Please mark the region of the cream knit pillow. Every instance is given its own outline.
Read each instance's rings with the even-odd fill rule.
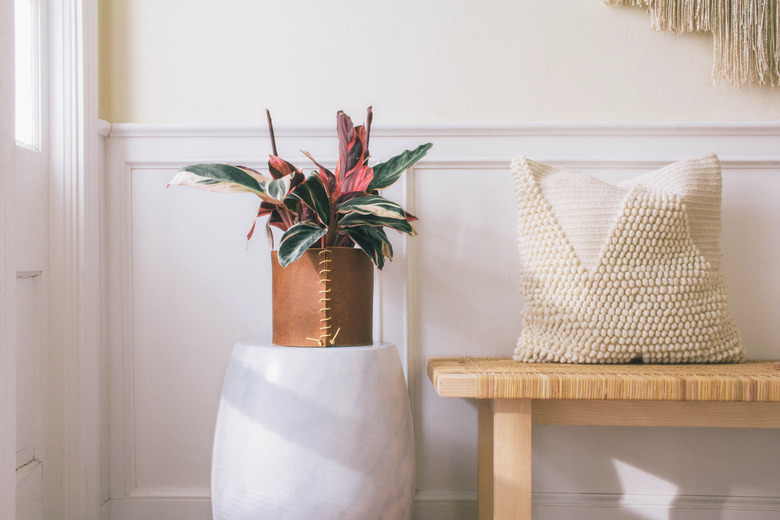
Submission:
[[[647,363],[740,362],[746,356],[733,318],[727,306],[726,283],[720,271],[720,221],[721,177],[719,161],[714,154],[677,163],[612,186],[583,173],[547,166],[521,157],[512,163],[519,212],[518,235],[521,264],[520,288],[524,298],[523,327],[513,359],[528,362],[625,363],[638,358]]]

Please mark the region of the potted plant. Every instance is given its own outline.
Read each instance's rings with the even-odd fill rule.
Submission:
[[[268,175],[244,166],[223,163],[186,165],[174,177],[168,185],[183,185],[218,192],[250,192],[262,199],[256,218],[268,217],[265,227],[272,251],[273,291],[273,342],[278,345],[297,346],[328,346],[363,345],[372,343],[373,273],[372,261],[379,270],[394,255],[384,227],[414,236],[416,232],[410,223],[417,219],[396,203],[381,196],[378,191],[394,184],[403,172],[423,158],[432,145],[428,143],[402,153],[382,163],[370,166],[369,141],[373,110],[369,106],[365,125],[356,126],[342,110],[336,115],[340,158],[333,172],[319,163],[308,152],[303,152],[317,168],[307,174],[278,156],[270,114],[268,120],[273,154],[269,156]],[[278,250],[274,250],[272,226],[283,231]],[[256,220],[247,236],[248,241],[253,236]]]

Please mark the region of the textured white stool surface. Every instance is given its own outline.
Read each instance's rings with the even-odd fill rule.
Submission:
[[[409,518],[414,489],[414,448],[408,397],[396,346],[385,343],[362,347],[303,348],[275,346],[259,340],[236,343],[225,378],[216,428],[212,472],[212,501],[215,520],[270,519],[385,519],[400,520]]]

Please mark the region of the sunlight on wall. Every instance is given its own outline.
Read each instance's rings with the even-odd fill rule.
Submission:
[[[632,465],[613,459],[612,462],[622,488],[623,497],[620,504],[626,509],[635,512],[639,518],[650,520],[669,520],[671,512],[668,507],[672,506],[678,490],[678,486]],[[652,491],[652,500],[639,502],[636,498],[637,495],[649,495]]]

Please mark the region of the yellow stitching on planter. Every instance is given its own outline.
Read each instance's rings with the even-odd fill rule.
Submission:
[[[321,333],[318,342],[318,346],[326,346],[330,335],[331,326],[329,323],[331,316],[329,316],[330,307],[329,306],[330,299],[329,294],[331,290],[327,285],[331,280],[327,277],[330,270],[328,264],[332,262],[329,256],[331,252],[329,249],[324,249],[319,252],[320,256],[325,255],[319,262],[320,268],[319,273],[321,278],[320,281],[323,287],[320,291],[321,296],[320,301],[323,302],[323,307],[319,310],[326,315],[319,320],[324,325],[320,327]],[[335,340],[335,335],[331,341],[331,345]]]

